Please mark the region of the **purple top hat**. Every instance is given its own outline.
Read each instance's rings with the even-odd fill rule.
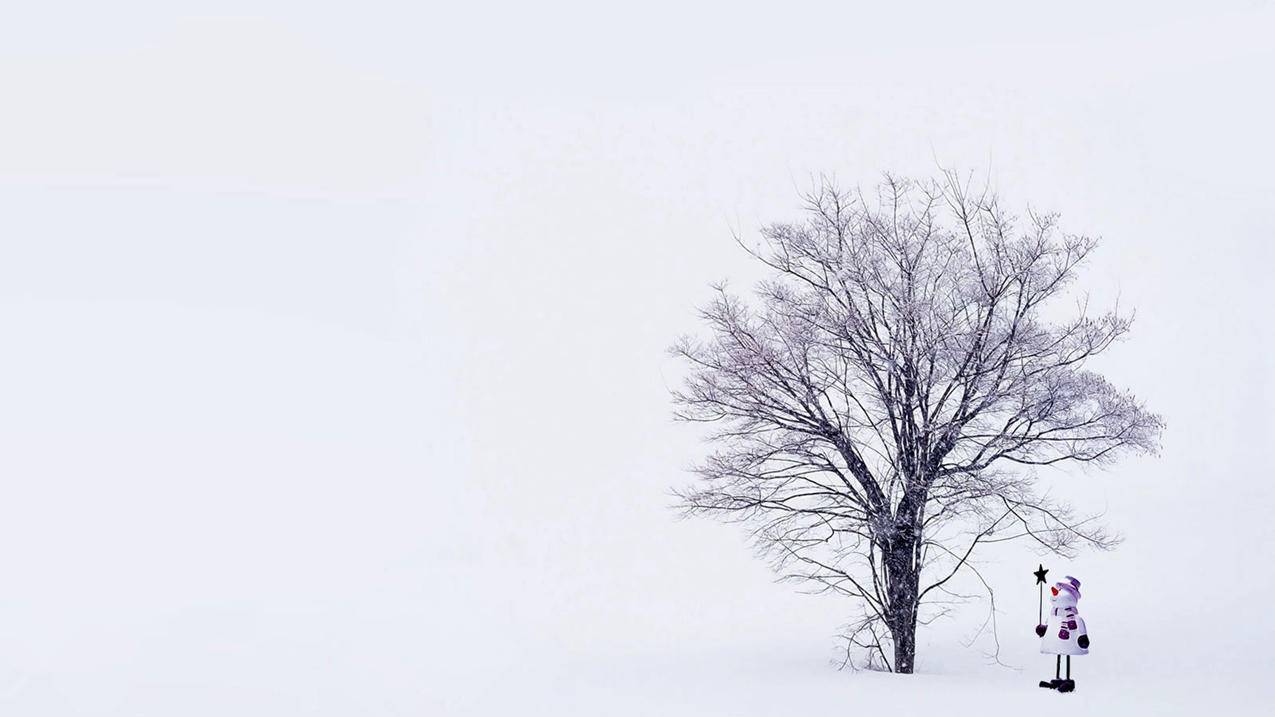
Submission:
[[[1069,591],[1078,600],[1081,596],[1080,589],[1080,581],[1072,576],[1065,576],[1065,581],[1061,581],[1055,584],[1058,589]]]

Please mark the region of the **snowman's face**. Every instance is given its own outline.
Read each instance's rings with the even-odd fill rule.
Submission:
[[[1077,597],[1069,590],[1061,588],[1056,584],[1050,588],[1051,596],[1051,604],[1056,607],[1074,607],[1077,603]]]

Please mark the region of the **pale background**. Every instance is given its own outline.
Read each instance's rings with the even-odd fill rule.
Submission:
[[[946,711],[950,713],[1263,714],[1271,699],[1273,546],[1271,308],[1275,13],[1270,3],[835,3],[564,5],[225,2],[180,8],[173,3],[6,3],[0,41],[0,712],[15,715],[699,715]],[[720,278],[745,288],[756,272],[729,237],[797,214],[797,191],[823,172],[866,187],[884,172],[932,175],[940,164],[990,177],[1009,203],[1062,212],[1064,227],[1105,238],[1081,280],[1093,299],[1138,309],[1134,335],[1099,366],[1164,415],[1164,454],[1099,472],[1049,476],[1059,493],[1100,511],[1128,538],[1119,550],[1046,565],[1082,578],[1094,653],[1077,661],[1078,692],[1062,697],[1033,687],[1051,668],[1033,636],[1036,556],[1020,547],[983,554],[982,569],[997,589],[1002,667],[990,663],[988,634],[964,648],[988,612],[984,602],[922,633],[918,677],[841,673],[828,666],[847,605],[777,586],[734,527],[676,520],[668,491],[703,449],[693,428],[672,423],[667,393],[680,369],[662,353]]]

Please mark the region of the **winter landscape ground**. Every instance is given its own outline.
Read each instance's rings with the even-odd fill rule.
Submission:
[[[1267,2],[870,7],[473,6],[370,2],[351,10],[281,2],[221,3],[213,10],[129,1],[69,9],[42,3],[15,8],[0,30],[0,484],[0,715],[231,715],[1267,715],[1275,698],[1272,441],[1271,251],[1275,107],[1268,90],[1275,14]],[[1065,561],[1010,544],[979,554],[977,566],[997,594],[994,613],[969,576],[956,587],[976,597],[921,632],[916,676],[840,671],[832,665],[847,604],[777,584],[736,527],[676,517],[671,492],[704,449],[694,428],[673,423],[668,393],[682,369],[664,353],[720,278],[745,288],[758,274],[730,237],[797,214],[797,192],[822,172],[868,187],[885,171],[930,177],[940,164],[986,176],[1011,204],[1061,212],[1064,227],[1103,237],[1078,286],[1094,304],[1137,308],[1132,337],[1102,358],[1101,371],[1165,417],[1162,454],[1095,471],[1042,471],[1040,480],[1124,533],[1120,548]],[[1053,669],[1036,639],[1036,563],[1082,579],[1093,654],[1075,660],[1076,693],[1061,696],[1034,686]]]

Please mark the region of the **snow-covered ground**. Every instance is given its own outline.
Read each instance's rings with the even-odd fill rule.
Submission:
[[[1141,678],[1079,680],[1078,691],[1065,695],[1042,690],[1033,683],[1035,676],[1012,673],[989,675],[918,674],[911,677],[879,673],[849,675],[825,670],[814,661],[775,659],[773,652],[761,658],[733,651],[730,655],[697,655],[669,661],[665,656],[602,661],[576,665],[559,672],[531,673],[525,676],[502,674],[485,688],[450,698],[440,712],[449,714],[610,715],[764,715],[810,714],[839,711],[905,715],[936,714],[968,716],[1037,714],[1042,715],[1266,715],[1273,692],[1270,686],[1258,682],[1237,683],[1232,676],[1201,674],[1187,680],[1166,675]]]
[[[354,16],[306,2],[221,3],[222,15],[125,1],[65,10],[32,2],[6,16],[0,84],[0,566],[0,714],[27,717],[82,715],[888,715],[1262,715],[1275,703],[1272,557],[1275,553],[1270,293],[1275,107],[1268,91],[1275,14],[1268,4],[1029,4],[807,9],[635,5],[619,17],[596,6],[483,9],[371,1]],[[1081,281],[1094,304],[1136,307],[1134,333],[1099,368],[1165,416],[1164,454],[1104,471],[1041,474],[1057,494],[1099,512],[1127,538],[1119,550],[1062,561],[1008,545],[980,555],[979,568],[996,590],[996,647],[981,600],[921,631],[918,676],[836,671],[834,634],[850,607],[776,584],[735,527],[675,519],[668,491],[703,450],[693,429],[672,423],[667,391],[679,374],[664,352],[720,277],[744,286],[758,275],[729,235],[796,214],[796,192],[814,172],[871,185],[880,171],[932,175],[936,162],[988,173],[1010,205],[1061,211],[1063,227],[1104,237]],[[1054,694],[1034,686],[1053,669],[1034,636],[1036,563],[1082,579],[1093,654],[1075,660],[1076,693]]]

